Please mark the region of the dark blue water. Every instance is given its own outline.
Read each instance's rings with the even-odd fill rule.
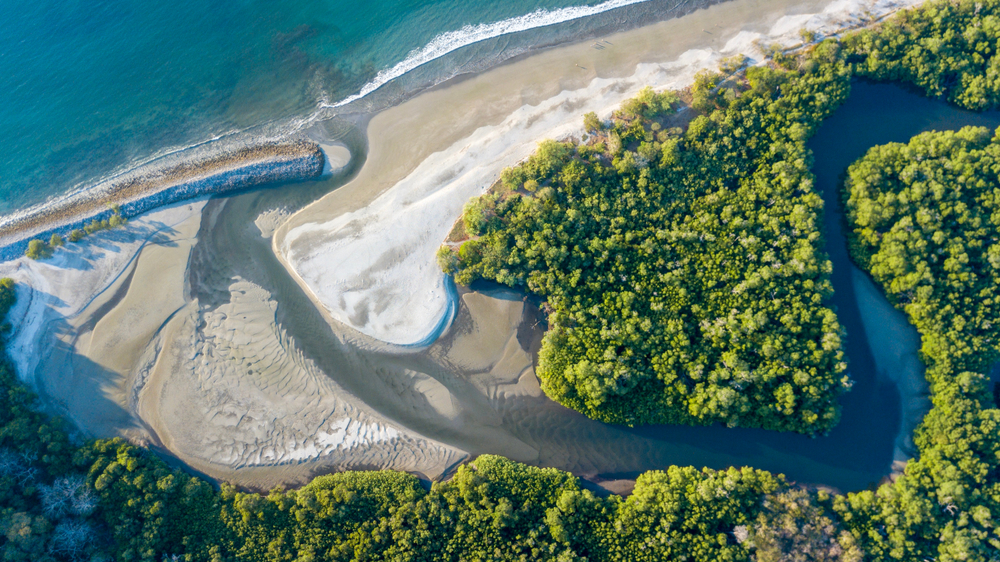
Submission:
[[[0,8],[0,170],[0,215],[30,205],[157,155],[235,131],[255,130],[260,134],[276,134],[315,113],[318,106],[331,105],[357,93],[377,77],[435,41],[446,50],[477,35],[463,26],[501,23],[478,34],[485,37],[508,30],[536,28],[535,44],[578,29],[579,22],[560,32],[538,32],[546,22],[572,20],[589,6],[592,13],[636,0],[507,0],[500,2],[485,0],[248,0],[5,0]],[[507,50],[525,48],[501,37],[463,54],[462,64],[489,63]],[[539,9],[551,13],[526,20],[522,17]],[[422,58],[431,60],[441,52],[432,52]],[[558,10],[576,6],[573,13]]]

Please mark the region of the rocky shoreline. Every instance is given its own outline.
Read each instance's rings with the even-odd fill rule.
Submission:
[[[117,206],[124,217],[134,217],[158,207],[201,196],[226,194],[269,183],[299,181],[316,178],[322,174],[325,158],[319,145],[308,141],[264,143],[151,171],[138,170],[89,189],[23,213],[0,220],[0,261],[15,259],[24,254],[31,239],[48,239],[54,234],[65,235],[90,221],[106,219],[112,215],[112,206]]]

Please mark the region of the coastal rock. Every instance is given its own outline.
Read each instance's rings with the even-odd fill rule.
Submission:
[[[166,205],[203,196],[227,194],[270,183],[300,181],[319,177],[323,172],[325,161],[324,154],[319,145],[305,140],[280,143],[262,143],[217,155],[158,169],[140,168],[88,189],[0,221],[0,260],[7,261],[23,255],[31,238],[46,240],[54,234],[65,236],[73,229],[82,228],[88,221],[108,219],[113,213],[112,206],[118,205],[123,216],[132,217]]]

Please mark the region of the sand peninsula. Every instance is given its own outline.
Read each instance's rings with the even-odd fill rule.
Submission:
[[[159,207],[201,196],[228,194],[269,183],[299,181],[320,177],[324,168],[324,153],[318,144],[307,141],[261,142],[167,166],[143,166],[89,188],[0,220],[0,260],[10,260],[24,254],[29,241],[34,238],[48,239],[52,234],[65,235],[89,221],[105,219],[112,214],[112,206],[117,205],[124,217],[134,217]]]
[[[306,291],[338,321],[375,340],[397,347],[427,346],[437,338],[455,315],[456,294],[436,263],[435,254],[468,200],[485,192],[498,179],[502,170],[527,158],[542,139],[562,140],[582,135],[582,116],[591,110],[604,119],[644,87],[681,90],[691,84],[697,71],[716,68],[722,59],[743,54],[755,65],[764,62],[763,48],[773,45],[788,49],[804,45],[800,31],[811,31],[814,41],[873,23],[897,10],[917,3],[912,0],[849,0],[792,2],[788,0],[734,0],[698,10],[682,17],[606,37],[600,50],[587,41],[555,48],[440,87],[374,116],[368,128],[370,148],[367,162],[356,179],[293,215],[274,235],[274,249]]]

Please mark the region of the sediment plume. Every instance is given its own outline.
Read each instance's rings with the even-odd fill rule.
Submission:
[[[81,228],[89,221],[106,219],[113,214],[112,206],[117,206],[124,217],[132,217],[162,206],[201,196],[227,194],[270,183],[308,180],[321,176],[324,165],[324,155],[319,145],[308,141],[267,142],[156,169],[140,168],[69,196],[0,220],[0,261],[7,261],[23,255],[30,240],[36,238],[46,240],[54,234],[65,235],[74,229]]]

